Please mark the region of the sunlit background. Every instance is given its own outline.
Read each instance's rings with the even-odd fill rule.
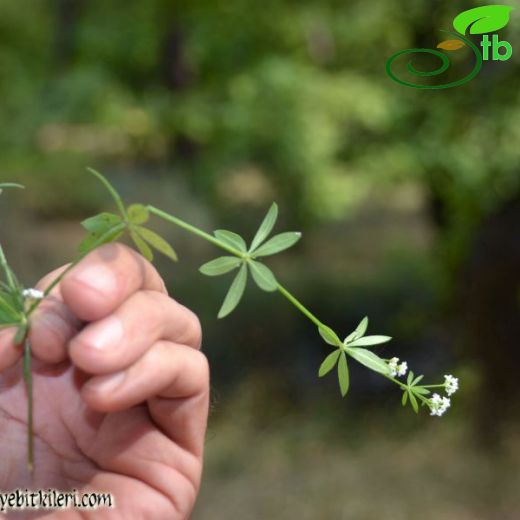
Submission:
[[[460,376],[462,388],[447,416],[440,419],[401,408],[398,389],[364,369],[353,365],[349,398],[341,400],[335,376],[317,379],[318,366],[328,350],[312,325],[280,296],[267,294],[250,285],[238,310],[221,322],[215,318],[230,279],[204,279],[196,269],[218,253],[211,245],[156,222],[180,253],[179,265],[157,259],[172,294],[199,314],[204,328],[204,350],[211,362],[213,392],[204,481],[194,520],[433,519],[520,519],[520,426],[519,421],[520,303],[520,9],[513,11],[509,29],[500,32],[514,47],[511,61],[486,63],[478,77],[461,87],[439,91],[411,89],[392,82],[385,73],[385,59],[398,50],[414,47],[434,48],[457,13],[475,6],[474,2],[372,0],[225,1],[109,0],[19,0],[0,3],[0,181],[21,181],[28,189],[2,198],[1,234],[12,263],[28,285],[73,256],[82,237],[80,220],[110,206],[111,200],[84,168],[91,165],[107,174],[129,202],[150,202],[208,230],[225,227],[250,237],[273,199],[282,208],[278,229],[303,230],[303,241],[289,252],[268,262],[280,280],[318,316],[341,333],[348,333],[366,313],[370,316],[369,332],[394,336],[394,341],[378,349],[383,357],[400,356],[417,372],[439,380],[448,372]],[[464,75],[471,60],[462,49],[456,65]]]

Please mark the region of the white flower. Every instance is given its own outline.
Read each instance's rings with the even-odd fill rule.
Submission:
[[[455,393],[459,388],[459,380],[451,375],[445,375],[445,387],[447,395],[449,396]]]
[[[31,289],[25,289],[22,294],[24,298],[29,299],[33,299],[37,300],[42,299],[44,298],[44,294],[42,291],[35,289],[29,288]]]
[[[446,397],[441,397],[438,393],[434,393],[429,402],[430,409],[431,411],[430,415],[435,416],[442,416],[446,411],[450,407],[451,403],[450,399]]]
[[[400,364],[399,363],[399,358],[395,357],[394,357],[389,360],[388,365],[390,370],[390,374],[392,377],[396,377],[403,376],[405,375],[408,369],[407,363],[408,362],[404,361]]]
[[[400,358],[394,357],[390,359],[388,363],[390,371],[391,376],[393,377],[397,376],[398,371],[398,367],[399,359]]]
[[[408,368],[407,362],[405,361],[403,361],[397,368],[397,374],[398,376],[402,376],[406,375]]]

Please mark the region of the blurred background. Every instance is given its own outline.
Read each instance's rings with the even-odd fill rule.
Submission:
[[[520,442],[518,369],[520,362],[520,31],[520,10],[513,11],[508,29],[500,33],[514,48],[509,62],[486,62],[478,77],[461,87],[438,91],[405,88],[387,78],[384,62],[397,50],[414,47],[434,48],[457,13],[478,5],[467,1],[328,0],[204,1],[130,0],[19,0],[0,4],[0,180],[24,182],[28,189],[2,198],[2,237],[12,263],[28,287],[47,271],[72,258],[83,235],[79,220],[112,206],[108,196],[84,168],[91,165],[105,173],[130,202],[152,203],[206,229],[227,228],[251,237],[272,200],[281,206],[280,230],[303,230],[303,240],[291,251],[268,262],[281,281],[317,315],[341,334],[350,332],[365,314],[370,315],[369,331],[395,337],[379,350],[383,357],[398,356],[431,381],[451,372],[461,378],[461,387],[447,416],[440,419],[402,409],[398,389],[352,363],[350,396],[341,400],[334,375],[318,381],[317,368],[328,350],[309,323],[280,296],[262,293],[250,284],[243,302],[229,318],[217,322],[216,315],[230,280],[203,278],[196,268],[217,254],[213,247],[170,226],[157,225],[181,254],[179,265],[157,259],[173,295],[200,315],[205,334],[204,349],[212,365],[213,396],[204,481],[194,520],[333,519],[520,519]],[[461,54],[460,77],[470,66],[469,54]]]

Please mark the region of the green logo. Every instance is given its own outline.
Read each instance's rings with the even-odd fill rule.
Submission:
[[[422,89],[444,89],[462,85],[475,77],[480,71],[483,62],[491,59],[495,61],[506,61],[512,57],[512,45],[506,41],[500,41],[497,34],[493,34],[491,40],[489,34],[501,29],[508,25],[511,7],[503,5],[488,5],[467,10],[457,15],[453,21],[453,27],[458,32],[444,31],[455,38],[446,40],[436,45],[439,50],[422,48],[405,49],[394,54],[386,61],[386,70],[391,79],[400,84],[405,86]],[[438,76],[447,70],[450,65],[450,59],[443,51],[451,52],[467,47],[474,53],[475,63],[473,69],[463,78],[443,84],[433,85],[418,84],[398,78],[392,68],[395,60],[404,55],[418,53],[432,55],[441,60],[441,64],[434,71],[422,71],[417,69],[410,60],[407,64],[407,70],[410,74],[420,77],[427,77]],[[482,51],[470,40],[469,35],[483,35],[480,44]]]

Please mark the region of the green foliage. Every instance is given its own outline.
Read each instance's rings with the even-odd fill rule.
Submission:
[[[174,261],[178,259],[176,252],[168,242],[155,232],[141,225],[147,223],[150,217],[148,208],[140,204],[133,204],[125,208],[122,199],[115,189],[105,177],[95,170],[88,168],[89,172],[93,174],[104,186],[113,198],[119,211],[120,215],[105,212],[84,220],[81,225],[89,232],[79,246],[80,253],[85,254],[101,244],[113,242],[122,236],[127,229],[130,237],[142,255],[149,261],[153,261],[154,255],[152,248],[158,251]]]
[[[256,260],[257,257],[268,256],[281,252],[289,248],[299,240],[301,233],[293,232],[287,232],[276,235],[267,241],[267,239],[274,227],[278,216],[278,206],[273,202],[261,223],[254,236],[249,249],[244,238],[234,232],[226,230],[214,230],[214,236],[217,240],[216,244],[236,255],[236,257],[223,256],[206,263],[198,270],[203,274],[210,276],[219,276],[240,267],[238,274],[234,278],[217,317],[222,318],[228,315],[236,308],[242,297],[246,285],[248,273],[252,276],[254,282],[262,291],[271,292],[278,290],[279,285],[273,272],[264,264]]]

